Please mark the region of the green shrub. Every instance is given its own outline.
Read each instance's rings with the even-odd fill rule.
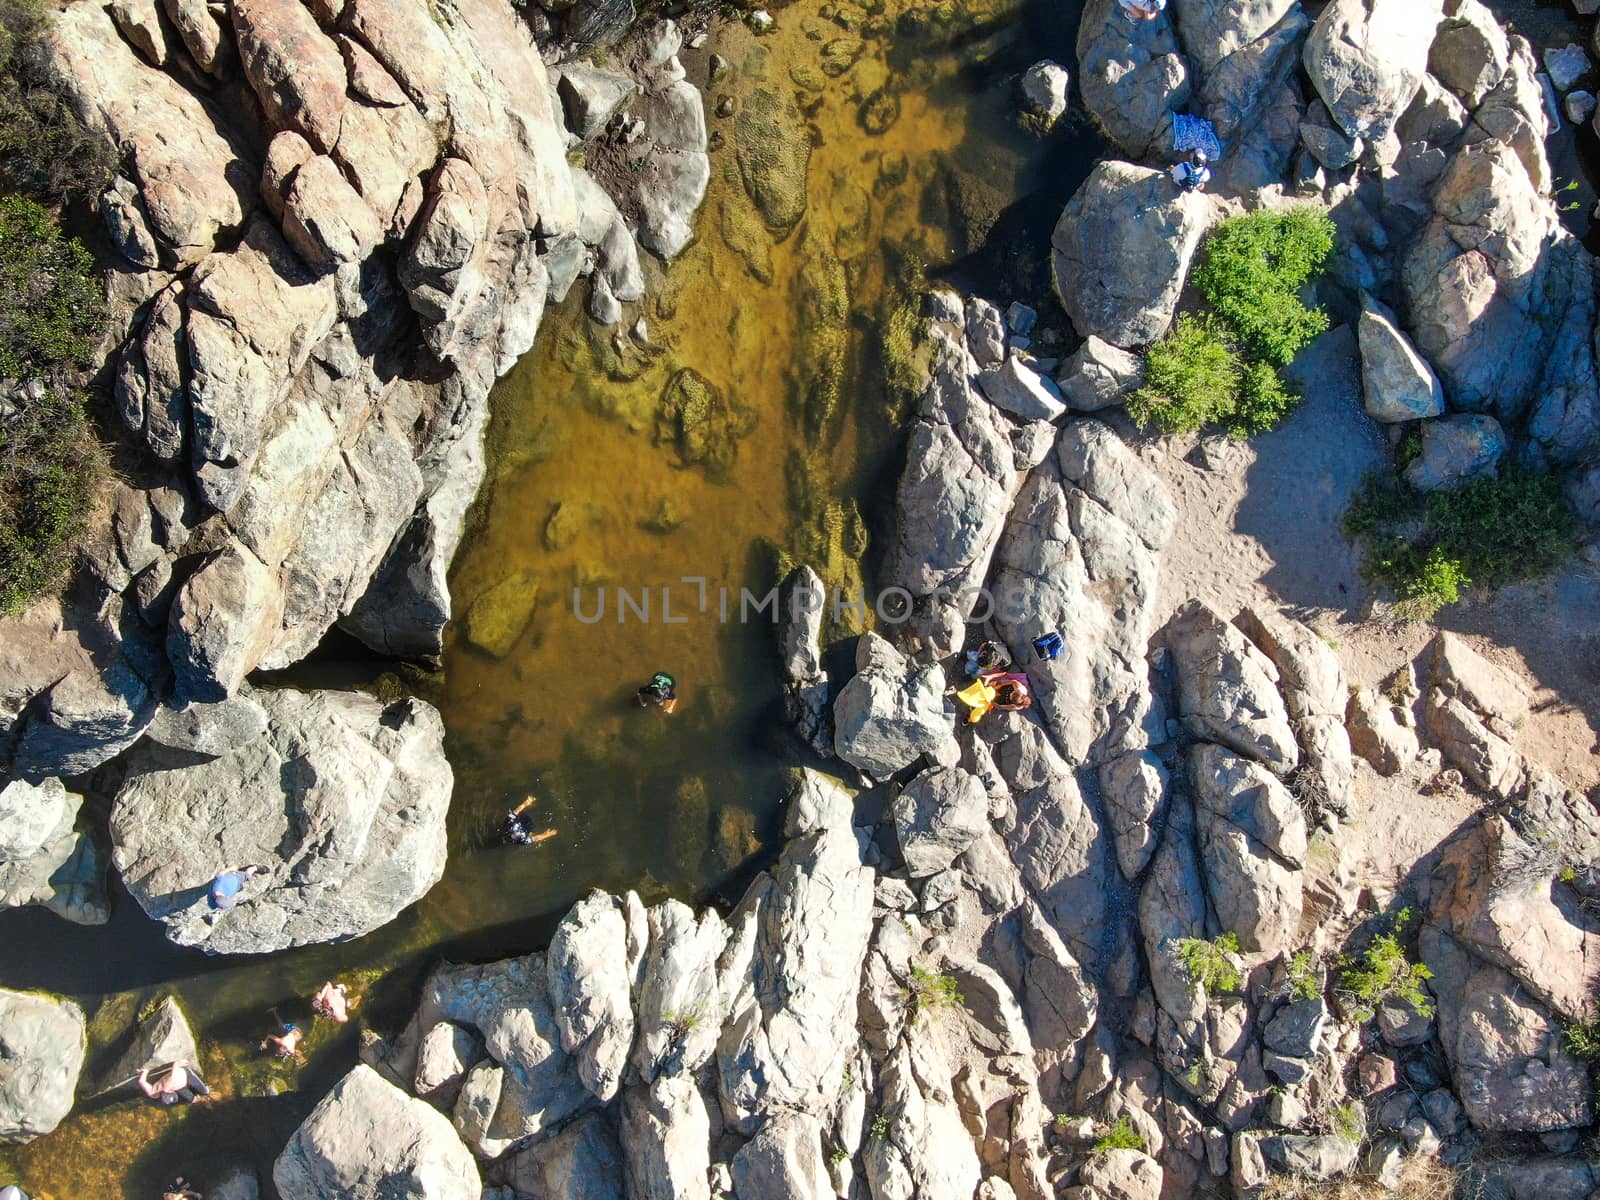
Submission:
[[[76,239],[63,238],[50,215],[36,203],[18,196],[0,197],[0,321],[0,379],[58,378],[60,373],[87,364],[105,319],[105,303],[90,255]]]
[[[1127,1114],[1122,1114],[1117,1121],[1092,1147],[1093,1152],[1102,1152],[1119,1149],[1126,1149],[1144,1151],[1146,1147],[1143,1137],[1133,1129],[1130,1119]]]
[[[1565,1048],[1569,1053],[1591,1065],[1600,1065],[1600,1017],[1590,1017],[1565,1026],[1562,1031],[1562,1041]]]
[[[1284,212],[1261,211],[1228,219],[1217,226],[1206,241],[1202,257],[1191,276],[1195,284],[1253,358],[1284,366],[1310,341],[1328,328],[1328,316],[1319,308],[1309,308],[1300,300],[1299,291],[1320,272],[1334,244],[1335,225],[1323,210],[1302,205]]]
[[[1549,572],[1559,566],[1571,552],[1577,521],[1557,477],[1511,466],[1498,476],[1475,479],[1453,492],[1418,493],[1397,476],[1371,474],[1349,505],[1342,523],[1346,536],[1364,546],[1364,575],[1389,589],[1397,596],[1396,616],[1408,620],[1430,620],[1442,606],[1457,602],[1462,588],[1471,584],[1492,588]]]
[[[1177,939],[1175,947],[1175,958],[1187,977],[1192,988],[1203,987],[1207,993],[1235,992],[1242,986],[1242,975],[1228,956],[1239,952],[1238,935],[1227,931],[1211,941],[1194,938]]]
[[[1411,962],[1399,938],[1412,918],[1411,910],[1403,908],[1395,914],[1389,931],[1377,936],[1359,957],[1347,960],[1340,978],[1340,990],[1352,1014],[1360,1021],[1371,1019],[1380,1003],[1392,999],[1406,1003],[1421,1016],[1432,1016],[1433,1004],[1423,986],[1433,973],[1424,964]]]
[[[1165,338],[1147,351],[1145,381],[1126,406],[1131,417],[1142,425],[1154,425],[1166,433],[1186,432],[1225,420],[1236,407],[1242,364],[1216,320],[1183,313]]]
[[[48,11],[42,0],[0,0],[0,173],[11,187],[53,202],[75,197],[93,197],[101,191],[112,174],[109,154],[101,141],[84,128],[69,105],[56,93],[45,70],[43,46],[48,29]]]
[[[1287,962],[1286,973],[1291,999],[1301,1001],[1314,999],[1321,994],[1321,985],[1314,956],[1308,948],[1295,953]]]
[[[0,199],[0,381],[9,381],[0,410],[0,612],[14,614],[62,583],[73,563],[105,460],[72,386],[77,369],[87,363],[104,319],[104,301],[87,253],[77,241],[62,238],[48,214],[36,204],[14,196]]]
[[[873,1140],[884,1141],[889,1139],[891,1132],[891,1121],[887,1114],[880,1112],[874,1116],[869,1129],[869,1135]]]
[[[1329,1113],[1329,1121],[1330,1131],[1342,1139],[1359,1144],[1365,1139],[1366,1133],[1365,1113],[1358,1103],[1350,1102],[1333,1107]]]
[[[1240,440],[1270,430],[1290,414],[1298,404],[1299,398],[1286,387],[1278,369],[1268,362],[1251,361],[1243,365],[1237,400],[1232,414],[1224,423],[1230,434]]]
[[[925,1011],[958,1007],[964,1003],[964,996],[959,992],[957,982],[953,975],[936,973],[919,964],[913,964],[911,972],[911,979],[907,992],[919,1014]]]

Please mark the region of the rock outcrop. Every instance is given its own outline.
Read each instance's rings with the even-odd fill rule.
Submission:
[[[442,723],[432,707],[411,699],[386,707],[355,693],[251,690],[232,701],[257,705],[266,717],[262,730],[197,762],[197,752],[149,743],[130,754],[111,814],[113,860],[135,900],[178,942],[214,953],[258,953],[300,944],[353,938],[382,925],[428,890],[444,870],[446,814],[453,776],[441,753]],[[214,875],[254,865],[265,867],[230,910],[212,909],[207,892]]]
[[[54,1130],[71,1109],[86,1049],[84,1016],[76,1004],[41,994],[0,989],[0,1142],[27,1142]]]
[[[423,1101],[409,1097],[365,1065],[357,1065],[328,1093],[299,1127],[273,1167],[273,1184],[285,1200],[388,1200],[477,1200],[483,1189],[474,1162],[447,1119]]]
[[[0,788],[0,908],[39,904],[77,924],[102,924],[110,917],[104,890],[104,859],[91,838],[77,831],[77,818],[84,797],[68,791],[58,779],[51,778],[36,787],[17,779]]]
[[[1111,161],[1099,163],[1065,208],[1052,236],[1052,265],[1056,290],[1076,331],[1085,338],[1095,336],[1118,347],[1140,347],[1160,339],[1171,323],[1191,260],[1211,217],[1204,194],[1177,190],[1164,172],[1128,163]]]

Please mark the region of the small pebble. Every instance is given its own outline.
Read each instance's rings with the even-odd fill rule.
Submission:
[[[733,115],[735,108],[734,98],[730,95],[724,94],[718,98],[715,110],[716,116],[725,118]]]
[[[708,78],[714,81],[725,75],[729,69],[729,61],[719,54],[713,53],[708,60]]]
[[[1595,95],[1585,90],[1573,90],[1566,96],[1564,106],[1569,121],[1576,125],[1586,122],[1595,112],[1597,105],[1597,99]]]
[[[773,17],[765,9],[757,9],[750,14],[748,20],[751,27],[758,34],[764,33],[770,30],[774,23]]]

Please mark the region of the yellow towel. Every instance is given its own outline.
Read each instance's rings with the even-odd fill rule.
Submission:
[[[990,710],[996,697],[996,689],[980,679],[975,681],[966,688],[956,693],[958,699],[970,708],[968,723],[978,723]]]

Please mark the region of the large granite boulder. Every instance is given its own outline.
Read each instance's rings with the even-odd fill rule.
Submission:
[[[1421,451],[1406,467],[1404,475],[1408,483],[1419,491],[1453,490],[1470,480],[1495,473],[1508,448],[1508,439],[1499,421],[1486,414],[1454,414],[1427,421],[1422,427]]]
[[[336,1084],[298,1128],[274,1164],[273,1183],[284,1200],[478,1200],[483,1189],[474,1160],[445,1116],[423,1101],[408,1096],[366,1065],[358,1065]]]
[[[1435,417],[1445,412],[1444,391],[1432,369],[1394,322],[1391,314],[1370,307],[1363,312],[1358,325],[1358,336],[1361,353],[1364,403],[1367,413],[1379,422],[1390,423]]]
[[[1429,52],[1443,11],[1437,0],[1334,0],[1321,12],[1304,47],[1303,59],[1306,70],[1332,116],[1347,135],[1378,141],[1387,136],[1413,99],[1427,71]]]
[[[631,1086],[624,1092],[621,1107],[622,1142],[627,1193],[631,1200],[710,1200],[710,1120],[702,1097],[692,1078],[682,1074],[658,1077],[652,1084]]]
[[[22,1143],[51,1132],[70,1111],[87,1046],[83,1012],[74,1003],[39,993],[0,990],[0,1143]]]
[[[347,102],[345,63],[336,42],[322,31],[309,8],[296,0],[239,0],[228,7],[245,74],[270,119],[279,126],[296,130],[323,152],[331,151],[339,139],[342,113]]]
[[[937,665],[915,668],[885,641],[870,631],[862,637],[857,654],[858,673],[842,688],[834,704],[835,750],[839,757],[872,778],[888,778],[928,753],[945,759],[954,748],[954,708],[944,696],[944,676]]]
[[[1137,879],[1155,852],[1164,816],[1169,778],[1161,759],[1151,750],[1130,752],[1103,763],[1098,771],[1101,796],[1114,837],[1119,868],[1130,882]]]
[[[635,1022],[631,998],[632,979],[628,960],[627,931],[621,903],[605,893],[596,890],[574,905],[563,918],[551,940],[548,955],[550,995],[564,1051],[577,1057],[580,1078],[600,1102],[609,1101],[617,1094],[632,1046]]]
[[[855,1044],[838,1033],[854,1021],[862,967],[872,926],[874,871],[863,862],[863,842],[851,824],[851,797],[836,783],[807,771],[797,780],[786,830],[790,837],[771,880],[754,884],[734,918],[730,945],[742,948],[725,979],[731,1006],[716,1049],[722,1115],[732,1129],[753,1135],[764,1119],[783,1109],[822,1116],[837,1099],[845,1061]]]
[[[1239,631],[1203,603],[1193,599],[1180,609],[1168,626],[1167,639],[1176,666],[1178,714],[1186,730],[1194,737],[1212,740],[1263,763],[1281,775],[1293,769],[1299,761],[1299,751],[1277,683],[1278,669]]]
[[[1061,632],[1066,647],[1053,661],[1026,656],[1034,700],[1071,762],[1109,758],[1150,741],[1143,724],[1152,712],[1147,653],[1161,551],[1171,533],[1174,509],[1163,483],[1106,423],[1083,417],[1063,426],[1052,458],[1033,471],[1019,491],[995,554],[994,621],[1006,644],[1021,651],[1047,632]]]
[[[1084,7],[1077,38],[1080,85],[1086,105],[1119,148],[1133,158],[1143,158],[1161,149],[1170,138],[1171,114],[1182,109],[1189,99],[1191,87],[1188,68],[1175,38],[1170,15],[1165,13],[1150,21],[1132,21],[1115,0],[1088,0]]]
[[[267,654],[282,625],[285,598],[278,577],[246,547],[232,543],[205,561],[184,583],[173,600],[168,623],[167,652],[177,678],[177,689],[181,699],[205,703],[222,701],[231,697]]]
[[[18,778],[0,789],[0,909],[31,904],[43,905],[63,917],[80,924],[102,924],[110,918],[104,890],[104,863],[91,838],[78,832],[76,824],[83,797],[67,790],[58,778],[48,778],[36,787]]]
[[[623,1154],[610,1120],[604,1115],[593,1113],[581,1116],[555,1134],[505,1157],[503,1169],[507,1182],[518,1194],[543,1197],[547,1200],[625,1200]]]
[[[908,874],[914,879],[933,875],[949,867],[987,827],[989,799],[978,777],[957,767],[938,767],[921,773],[904,788],[891,806],[897,836]]]
[[[170,1064],[179,1063],[198,1069],[201,1061],[195,1036],[185,1015],[175,999],[169,995],[141,1015],[128,1045],[102,1077],[101,1086],[107,1088],[123,1084],[143,1069],[153,1071]]]
[[[1170,324],[1194,253],[1207,226],[1211,210],[1203,193],[1179,191],[1164,172],[1126,162],[1108,161],[1099,163],[1065,208],[1052,236],[1052,264],[1056,291],[1076,331],[1084,337],[1096,336],[1113,345],[1130,349],[1160,340]]]
[[[1469,108],[1476,108],[1503,79],[1510,64],[1511,52],[1507,34],[1491,11],[1479,0],[1458,0],[1449,6],[1451,12],[1438,26],[1428,58],[1428,69],[1441,83],[1461,98]]]
[[[644,95],[637,101],[632,112],[643,121],[642,137],[637,144],[638,170],[634,173],[633,198],[639,212],[638,243],[663,259],[673,259],[694,237],[693,218],[703,201],[711,175],[703,99],[698,88],[683,78],[681,68],[674,72],[664,67],[646,83]]]
[[[1211,743],[1199,743],[1191,749],[1188,761],[1190,782],[1193,789],[1199,844],[1212,902],[1223,929],[1237,934],[1242,950],[1271,953],[1287,948],[1298,934],[1302,905],[1301,871],[1307,848],[1305,821],[1297,802],[1284,785],[1264,766]]]
[[[453,779],[442,749],[443,727],[436,711],[422,701],[406,700],[386,707],[359,693],[275,691],[250,693],[267,714],[266,730],[215,758],[195,763],[193,754],[146,742],[132,754],[110,816],[114,863],[135,900],[164,925],[169,939],[214,953],[259,953],[312,942],[348,939],[374,930],[424,894],[442,874],[446,852],[445,821]],[[214,875],[252,865],[268,867],[231,910],[213,910],[206,894]]]
[[[822,1127],[815,1117],[799,1113],[779,1113],[734,1155],[731,1166],[736,1194],[743,1200],[826,1200],[834,1194],[822,1153]]]

